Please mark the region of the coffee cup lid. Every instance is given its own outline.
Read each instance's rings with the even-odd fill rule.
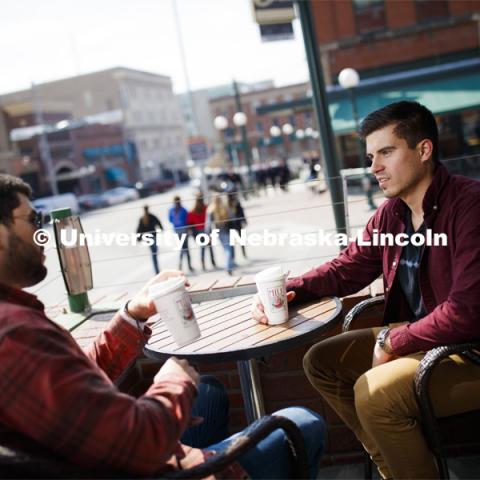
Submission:
[[[165,281],[154,284],[149,287],[149,296],[153,298],[160,296],[166,295],[174,291],[184,284],[184,277],[174,277]]]
[[[281,266],[277,266],[279,267],[271,267],[261,271],[261,272],[257,273],[255,277],[255,281],[265,281],[277,279],[281,278],[286,276],[286,274]]]

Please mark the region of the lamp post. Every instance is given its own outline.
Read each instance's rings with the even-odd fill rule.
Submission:
[[[238,86],[236,81],[234,79],[233,84],[234,96],[237,113],[233,117],[234,124],[240,128],[242,139],[242,143],[244,154],[245,161],[247,166],[248,176],[248,188],[251,192],[253,188],[253,181],[251,163],[251,154],[250,147],[248,141],[247,130],[246,126],[247,122],[247,117],[242,108]]]
[[[219,131],[223,133],[223,136],[226,141],[226,130],[228,127],[228,121],[226,117],[222,115],[219,115],[215,117],[214,122],[214,127]],[[233,164],[233,161],[230,143],[229,141],[227,147],[229,157],[229,161]]]
[[[340,86],[348,91],[351,100],[353,117],[356,135],[358,135],[359,119],[355,95],[355,88],[360,84],[360,78],[358,72],[352,68],[345,68],[339,74],[338,79]],[[376,209],[376,205],[373,201],[372,194],[372,190],[366,167],[363,143],[358,136],[358,151],[360,159],[360,164],[364,175],[362,181],[362,185],[365,192],[370,209]]]
[[[282,133],[282,131],[280,127],[276,125],[274,125],[270,127],[269,132],[271,137],[275,139],[279,139],[281,137]],[[276,141],[274,142],[275,146],[275,149],[276,155],[280,155],[280,150]]]
[[[282,132],[287,136],[289,136],[293,134],[294,130],[293,126],[289,123],[287,123],[282,126]]]
[[[242,111],[237,111],[233,116],[233,124],[241,130],[242,138],[242,149],[243,147],[248,173],[248,189],[251,190],[252,186],[251,156],[251,154],[247,138],[246,128],[247,120],[247,115]],[[228,120],[224,115],[220,115],[214,118],[214,125],[217,130],[225,132],[228,127]],[[228,149],[230,162],[235,165],[234,159],[238,157],[234,153],[231,144]],[[236,85],[235,81],[233,85]],[[239,106],[237,102],[237,107]]]
[[[277,125],[273,125],[270,129],[270,135],[273,137],[280,137],[282,133],[282,130]]]

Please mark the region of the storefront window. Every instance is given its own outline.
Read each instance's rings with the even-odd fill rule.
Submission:
[[[340,149],[343,168],[357,168],[361,166],[361,162],[359,156],[359,141],[357,135],[353,134],[346,134],[339,136]]]
[[[468,150],[472,153],[480,154],[480,111],[476,110],[476,111],[463,112],[461,115],[462,119],[463,135]]]
[[[435,19],[441,18],[445,18],[449,16],[448,0],[416,0],[416,6],[417,18],[419,23],[423,23],[428,22]]]
[[[386,27],[385,11],[384,0],[353,0],[354,11],[356,20],[357,30],[358,34],[367,33],[379,30],[385,29]]]

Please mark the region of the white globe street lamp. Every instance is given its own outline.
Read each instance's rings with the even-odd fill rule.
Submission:
[[[226,117],[221,115],[218,116],[214,118],[214,125],[216,129],[221,131],[226,129],[228,126],[228,121]]]
[[[360,78],[358,73],[355,69],[351,68],[345,68],[339,73],[338,79],[339,83],[342,88],[347,89],[354,88],[358,86],[360,82]]]
[[[353,118],[355,125],[355,131],[358,131],[359,123],[359,119],[354,90],[360,84],[360,78],[358,72],[352,68],[345,68],[339,73],[338,79],[340,86],[348,91],[351,98]],[[365,178],[364,186],[368,204],[371,210],[377,208],[372,197],[372,191],[366,168],[365,161],[364,148],[359,137],[359,155],[361,167],[364,169],[364,180]]]
[[[273,137],[277,137],[281,136],[282,131],[281,130],[279,126],[273,125],[270,129],[270,135]]]
[[[305,136],[310,137],[312,136],[313,132],[313,128],[309,127],[308,126],[305,130]]]
[[[242,127],[246,125],[247,123],[247,117],[245,113],[243,112],[238,112],[234,114],[233,119],[233,123],[238,127]]]
[[[291,135],[294,131],[294,129],[292,125],[288,123],[287,123],[283,125],[282,128],[283,133],[288,136]]]
[[[304,138],[305,136],[305,134],[304,130],[300,129],[299,128],[296,132],[296,136],[298,140],[299,138],[300,140]]]

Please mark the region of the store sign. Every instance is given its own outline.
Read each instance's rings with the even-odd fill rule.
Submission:
[[[209,150],[207,140],[203,137],[191,137],[188,142],[189,150],[192,161],[201,161],[209,159]]]
[[[286,23],[284,24],[273,24],[259,25],[260,29],[261,37],[262,41],[267,42],[273,41],[288,40],[293,39],[294,37],[293,27],[291,23]]]
[[[259,24],[261,37],[263,41],[271,41],[292,39],[294,36],[293,32],[292,21],[295,17],[294,6],[294,0],[252,0],[252,4],[255,22]]]

